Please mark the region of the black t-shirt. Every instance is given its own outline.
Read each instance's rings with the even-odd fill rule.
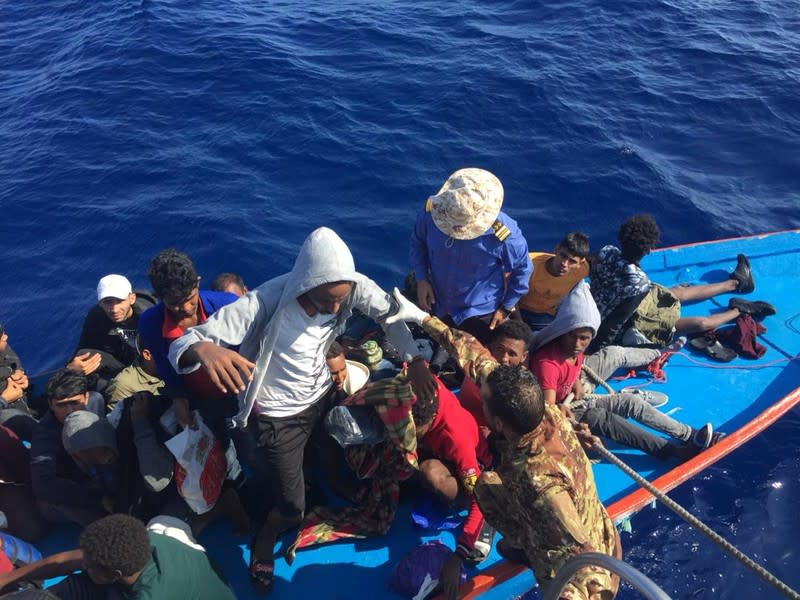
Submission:
[[[135,346],[135,340],[140,316],[150,305],[148,301],[137,298],[133,308],[133,314],[123,322],[115,323],[109,318],[100,306],[96,304],[87,314],[80,336],[77,349],[93,349],[107,352],[125,366],[130,366],[135,362],[138,355]]]

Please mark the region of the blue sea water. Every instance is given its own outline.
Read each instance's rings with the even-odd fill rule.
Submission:
[[[148,258],[169,245],[190,253],[206,281],[222,270],[241,272],[251,286],[287,270],[305,234],[323,223],[337,230],[352,248],[359,268],[387,287],[401,281],[414,214],[452,170],[478,165],[496,172],[506,188],[505,210],[518,221],[533,249],[548,249],[568,230],[590,232],[595,246],[612,241],[619,223],[634,212],[650,211],[660,222],[664,245],[800,227],[800,3],[790,0],[611,2],[568,0],[537,3],[517,1],[313,2],[50,1],[4,3],[0,12],[0,226],[2,241],[0,315],[29,371],[40,371],[60,365],[73,346],[99,276],[118,271],[145,288]],[[679,498],[770,562],[796,568],[797,519],[791,507],[796,500],[800,455],[794,442],[797,413],[780,426],[677,492]],[[678,597],[762,593],[737,566],[659,510],[639,520],[627,555]]]

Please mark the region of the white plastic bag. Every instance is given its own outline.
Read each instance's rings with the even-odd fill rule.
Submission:
[[[177,460],[175,475],[178,491],[192,510],[198,514],[204,514],[214,507],[219,497],[228,469],[228,461],[219,441],[205,424],[199,414],[195,410],[194,414],[196,429],[185,427],[183,431],[166,442],[167,447]]]

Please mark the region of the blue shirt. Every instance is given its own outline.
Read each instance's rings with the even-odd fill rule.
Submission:
[[[509,311],[528,290],[528,283],[532,268],[528,255],[528,246],[516,222],[501,211],[497,218],[511,233],[502,243],[490,228],[475,240],[459,240],[451,238],[437,228],[430,213],[422,210],[418,215],[410,245],[410,262],[417,280],[428,280],[433,288],[435,301],[434,313],[439,316],[449,315],[457,325],[470,317],[490,314],[502,306]],[[507,287],[504,279],[504,274],[508,274]]]
[[[139,319],[138,330],[142,347],[148,349],[151,353],[159,376],[165,383],[168,389],[177,390],[183,390],[181,378],[174,370],[168,359],[169,348],[171,341],[163,337],[162,331],[165,309],[164,304],[160,302],[145,311]],[[232,293],[200,290],[199,295],[206,318],[222,307],[239,299]]]

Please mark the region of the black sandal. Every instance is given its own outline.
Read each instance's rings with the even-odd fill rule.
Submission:
[[[256,559],[251,561],[249,568],[249,575],[251,584],[257,593],[264,594],[269,594],[272,590],[274,575],[274,567],[275,563],[274,559],[266,560],[260,560]]]

